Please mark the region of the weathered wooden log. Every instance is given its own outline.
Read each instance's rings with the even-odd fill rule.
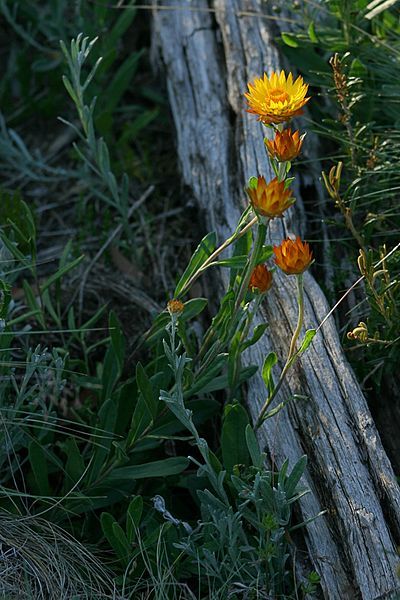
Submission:
[[[329,318],[318,333],[311,347],[291,373],[280,393],[278,401],[300,393],[308,399],[292,401],[278,417],[267,422],[260,433],[260,440],[275,462],[280,465],[287,456],[292,464],[304,453],[309,457],[309,464],[304,483],[312,492],[300,501],[301,518],[306,520],[324,510],[328,511],[306,527],[305,538],[309,554],[315,569],[320,575],[324,597],[336,600],[355,598],[374,599],[398,589],[396,542],[400,539],[400,493],[392,469],[357,381],[343,354],[333,319]],[[221,241],[232,232],[245,203],[243,187],[249,177],[261,173],[272,177],[262,143],[262,127],[252,115],[245,114],[243,96],[247,82],[267,71],[280,69],[282,62],[274,45],[270,18],[261,15],[266,5],[260,0],[215,0],[211,7],[206,0],[166,1],[153,8],[154,43],[163,64],[171,108],[177,132],[177,146],[184,183],[190,187],[203,212],[206,226],[218,232]],[[290,335],[296,324],[297,307],[294,278],[276,274],[274,287],[268,294],[259,318],[270,323],[268,336],[248,351],[246,362],[260,365],[269,349],[275,349],[282,360],[287,352]],[[306,273],[305,324],[307,328],[317,326],[330,311],[324,295],[311,275]],[[302,234],[304,223],[301,199],[283,220],[273,220],[269,239],[276,244],[290,233]],[[249,387],[248,406],[253,417],[257,417],[265,395],[265,387],[260,377],[255,377]]]

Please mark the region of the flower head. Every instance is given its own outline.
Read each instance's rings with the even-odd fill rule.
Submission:
[[[273,251],[275,255],[275,261],[278,267],[288,275],[303,273],[310,265],[312,261],[312,253],[310,250],[308,243],[302,241],[298,235],[295,240],[289,238],[283,241],[280,246],[274,246]]]
[[[292,205],[295,201],[290,189],[285,189],[285,181],[280,182],[275,178],[267,184],[264,176],[258,176],[258,178],[251,178],[249,187],[246,190],[253,208],[259,215],[270,218],[281,217],[284,211]]]
[[[272,273],[268,270],[267,266],[263,264],[258,264],[252,272],[248,286],[251,291],[257,291],[261,293],[264,293],[269,290],[272,284]]]
[[[304,136],[300,136],[299,130],[292,133],[291,128],[287,128],[281,132],[277,131],[273,140],[264,139],[264,140],[269,156],[281,162],[294,160],[299,155],[303,142]]]
[[[184,304],[180,301],[176,299],[172,299],[168,301],[167,305],[167,309],[171,316],[175,315],[178,316],[183,312],[184,308]]]
[[[263,78],[256,78],[253,83],[248,84],[249,92],[244,94],[248,103],[248,112],[258,115],[258,119],[265,124],[275,124],[284,122],[302,113],[302,107],[307,103],[310,97],[306,97],[308,89],[308,84],[305,84],[301,75],[295,81],[291,72],[286,76],[283,70],[279,74],[275,72],[271,73],[269,78],[265,72]]]

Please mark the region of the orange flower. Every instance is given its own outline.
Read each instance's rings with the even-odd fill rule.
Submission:
[[[303,142],[304,136],[300,136],[299,130],[292,133],[290,127],[281,132],[277,131],[273,140],[264,139],[264,140],[269,156],[281,162],[294,160],[299,155]]]
[[[252,291],[259,291],[260,293],[264,293],[269,290],[272,284],[272,273],[268,270],[267,266],[263,264],[258,264],[254,269],[251,275],[248,287]]]
[[[178,315],[178,316],[183,312],[184,308],[184,304],[180,301],[176,299],[172,299],[168,301],[167,305],[167,309],[171,316],[174,315]]]
[[[258,176],[258,178],[253,177],[250,181],[250,185],[246,190],[253,208],[259,215],[271,218],[281,217],[284,211],[292,205],[295,201],[290,189],[285,189],[285,181],[280,182],[275,178],[267,184],[264,176]]]
[[[244,94],[248,103],[248,112],[258,115],[258,119],[265,124],[275,124],[284,122],[302,113],[302,107],[307,103],[310,97],[306,97],[309,85],[305,83],[300,75],[294,82],[292,73],[289,73],[287,78],[283,70],[279,73],[272,72],[269,78],[265,72],[263,78],[256,78],[253,83],[248,84],[249,92]]]
[[[289,275],[303,273],[310,265],[312,261],[312,252],[310,251],[309,244],[305,242],[302,242],[299,236],[297,236],[295,241],[289,238],[283,241],[280,246],[274,246],[273,251],[275,255],[275,261],[279,268]]]

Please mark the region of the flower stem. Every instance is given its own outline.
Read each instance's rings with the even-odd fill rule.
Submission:
[[[248,336],[252,322],[259,309],[261,303],[265,295],[266,294],[259,293],[255,299],[254,304],[251,311],[248,309],[246,320],[241,336],[240,335],[239,348],[245,342]],[[235,375],[232,379],[234,383],[230,385],[229,394],[232,401],[238,386],[237,381],[237,374],[239,373],[241,364],[241,354],[240,350],[235,357],[234,368],[233,366]]]
[[[251,276],[253,270],[256,265],[259,254],[265,240],[266,231],[268,223],[265,225],[259,222],[257,227],[257,231],[256,236],[251,254],[248,260],[239,290],[236,301],[235,306],[235,311],[239,308],[241,303],[245,296]]]
[[[298,304],[298,320],[296,328],[293,334],[290,346],[288,358],[292,358],[296,351],[295,346],[301,331],[303,323],[304,317],[304,293],[303,278],[303,274],[297,274],[298,298],[297,296]]]
[[[288,355],[277,384],[266,400],[261,410],[254,429],[258,429],[261,426],[265,419],[265,415],[268,408],[280,389],[288,371],[298,356],[296,349],[296,345],[303,325],[304,317],[304,297],[303,274],[299,274],[297,277],[298,295],[297,299],[298,305],[298,318],[296,328],[293,334],[291,341]]]
[[[278,173],[277,178],[278,176],[278,181],[281,182],[286,179],[286,162],[279,162],[278,165]]]

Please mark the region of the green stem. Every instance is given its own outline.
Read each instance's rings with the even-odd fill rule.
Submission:
[[[256,261],[259,251],[264,243],[265,237],[266,226],[259,223],[257,229],[256,240],[253,247],[253,251],[245,270],[245,272],[235,305],[234,313],[236,313],[244,296],[245,295],[253,267],[249,268],[250,263]],[[241,237],[247,231],[258,221],[258,217],[254,217],[239,233],[236,232],[221,245],[207,260],[199,270],[195,273],[182,290],[180,295],[184,294],[191,285],[209,265],[209,263],[213,261],[216,255],[218,254],[230,244]],[[204,340],[200,349],[199,356],[200,360],[204,355],[215,333],[212,325]],[[258,249],[255,247],[259,245]]]
[[[265,402],[261,410],[254,429],[258,429],[261,426],[265,419],[265,414],[268,408],[280,389],[288,371],[298,356],[296,349],[296,344],[302,329],[304,318],[304,297],[303,274],[299,274],[297,277],[298,295],[297,299],[298,303],[298,318],[296,328],[293,334],[291,341],[288,355],[277,384]]]
[[[235,305],[235,310],[238,310],[244,298],[247,291],[252,272],[256,265],[261,250],[265,240],[266,231],[268,223],[264,225],[264,224],[259,222],[258,224],[256,236],[253,247],[252,252],[249,258],[248,263],[245,269],[242,280],[237,297]]]
[[[239,348],[245,342],[248,336],[252,322],[259,309],[261,302],[264,298],[264,294],[259,293],[255,299],[253,309],[248,314],[246,318],[246,322],[244,328],[240,337]],[[238,373],[241,362],[241,352],[238,352],[235,361],[235,373]],[[230,394],[233,398],[237,386],[236,385],[230,390]]]
[[[250,220],[239,232],[236,231],[215,250],[206,260],[203,264],[192,276],[187,282],[183,288],[179,296],[183,296],[197,279],[220,254],[235,241],[241,238],[248,230],[252,228],[257,221],[257,216]]]
[[[281,182],[286,178],[286,162],[279,162],[278,165],[278,173],[277,178],[278,176],[278,181]]]
[[[297,325],[292,338],[290,346],[288,358],[292,358],[296,351],[295,349],[295,345],[301,332],[302,327],[304,318],[304,293],[303,278],[303,274],[297,275],[298,297],[298,318]]]
[[[260,293],[259,293],[256,298],[254,302],[253,310],[249,313],[246,324],[241,336],[241,340],[240,343],[243,343],[246,339],[249,333],[250,327],[254,319],[254,318],[258,311],[262,300],[264,299],[264,294]]]

